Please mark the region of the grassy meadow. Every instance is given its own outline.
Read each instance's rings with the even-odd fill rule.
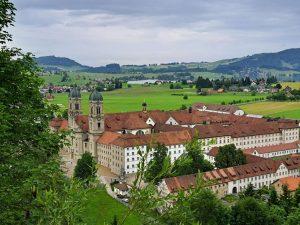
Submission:
[[[84,222],[88,225],[100,225],[111,224],[111,223],[115,214],[120,221],[127,209],[124,205],[119,202],[108,195],[105,189],[100,189],[95,191],[90,192],[88,196],[88,204],[84,212]],[[137,225],[141,224],[140,216],[133,214],[126,219],[125,225]]]
[[[282,88],[285,88],[287,86],[291,87],[293,89],[300,89],[300,82],[283,82],[282,84],[281,82]]]
[[[97,80],[103,80],[107,78],[118,78],[126,76],[134,77],[136,76],[140,76],[140,74],[126,73],[115,74],[103,73],[98,73],[78,72],[68,72],[69,78],[69,80],[65,82],[61,82],[63,75],[61,74],[47,74],[40,77],[44,80],[45,84],[49,84],[51,83],[54,85],[59,85],[59,86],[76,84],[79,85],[84,85],[90,82],[94,82],[95,78]],[[231,76],[232,75],[209,72],[193,72],[191,73],[196,79],[199,75],[205,78],[216,79],[222,77],[220,76],[231,77]],[[146,73],[148,74],[143,74],[146,78],[147,79],[153,79],[157,78],[160,74],[156,73]]]
[[[275,102],[267,101],[265,102],[257,102],[244,105],[240,105],[240,109],[241,108],[248,113],[257,114],[261,114],[267,116],[275,117],[288,118],[300,119],[300,102]]]
[[[188,106],[196,102],[214,103],[219,104],[224,101],[226,103],[230,102],[233,100],[251,100],[255,98],[265,97],[267,94],[258,94],[252,97],[250,93],[231,93],[233,92],[203,96],[196,95],[195,89],[187,88],[177,90],[171,89],[166,85],[154,85],[146,87],[139,85],[135,85],[130,88],[125,88],[103,93],[104,103],[104,112],[109,113],[114,112],[141,111],[141,104],[145,101],[147,102],[149,110],[159,109],[162,110],[172,110],[179,109],[183,104]],[[56,94],[52,103],[59,104],[63,107],[67,107],[68,98],[67,93]],[[83,113],[88,114],[88,101],[89,93],[82,93],[82,107]],[[188,95],[188,99],[183,99],[183,95]]]

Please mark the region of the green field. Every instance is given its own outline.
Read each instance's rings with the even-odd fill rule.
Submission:
[[[248,113],[259,114],[266,115],[264,116],[278,117],[287,118],[300,119],[300,102],[257,102],[245,105],[243,105],[239,106]]]
[[[40,77],[45,81],[45,84],[50,84],[62,86],[66,85],[67,86],[75,84],[80,85],[84,85],[90,82],[94,83],[95,79],[99,80],[103,80],[107,78],[118,78],[126,76],[135,77],[135,76],[139,76],[142,74],[128,73],[113,74],[105,73],[97,73],[77,72],[68,72],[69,78],[69,80],[65,82],[61,82],[63,75],[61,74],[46,74]],[[222,76],[229,77],[233,77],[231,76],[232,75],[209,72],[193,72],[191,73],[196,79],[199,75],[205,78],[216,79],[221,77]],[[147,79],[154,79],[158,77],[159,73],[147,73],[142,75]]]
[[[291,87],[293,89],[300,89],[300,82],[283,82],[282,84],[281,82],[282,88],[285,88],[287,86]]]
[[[120,203],[116,200],[109,196],[104,189],[94,191],[90,192],[88,196],[88,204],[85,210],[84,215],[84,219],[87,225],[100,225],[111,224],[113,219],[114,215],[117,215],[118,219],[122,219],[123,216],[127,209],[124,205]],[[137,225],[141,224],[139,216],[132,214],[126,220],[125,225]]]
[[[244,101],[267,96],[264,94],[258,94],[252,97],[250,93],[227,93],[202,96],[197,95],[195,89],[190,88],[186,88],[179,90],[171,90],[165,85],[144,87],[139,85],[137,85],[130,88],[125,88],[109,92],[103,92],[104,104],[104,111],[108,113],[113,112],[117,112],[138,111],[142,109],[141,105],[145,100],[148,105],[148,109],[152,110],[156,109],[165,110],[179,109],[184,104],[188,106],[196,102],[214,103],[219,104],[223,101],[227,103],[233,100],[242,100]],[[65,107],[67,107],[68,98],[66,93],[59,94],[56,94],[54,99],[52,102],[56,104],[61,104]],[[89,93],[82,93],[82,105],[83,113],[88,114],[88,99]],[[189,99],[184,100],[182,95],[187,94]]]

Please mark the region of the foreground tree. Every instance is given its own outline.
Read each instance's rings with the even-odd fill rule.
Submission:
[[[270,189],[270,194],[269,199],[268,201],[269,205],[277,205],[278,203],[278,196],[276,191],[274,187],[272,186]]]
[[[246,197],[246,198],[239,200],[232,208],[231,225],[265,225],[269,224],[268,214],[268,210],[266,205],[263,203],[251,197]]]
[[[149,164],[145,173],[145,180],[149,182],[152,181],[156,184],[166,175],[161,173],[161,172],[163,168],[163,165],[167,163],[167,161],[170,166],[170,159],[168,156],[168,148],[164,145],[156,142],[154,150],[153,157],[149,163]]]
[[[205,189],[200,189],[192,193],[188,198],[189,198],[190,209],[194,214],[194,220],[200,224],[214,224],[218,225],[227,224],[229,223],[230,216],[230,212],[228,208],[218,199],[216,195],[212,193],[213,192],[208,189],[204,188]]]
[[[65,179],[59,166],[58,153],[63,144],[64,134],[60,133],[52,133],[49,129],[49,122],[56,108],[46,104],[40,94],[39,89],[43,82],[37,75],[38,69],[33,59],[30,54],[23,54],[19,49],[7,47],[7,43],[12,39],[11,35],[5,30],[8,26],[11,26],[14,20],[15,10],[14,5],[7,0],[0,0],[0,42],[1,46],[0,55],[0,150],[0,172],[1,176],[0,195],[0,212],[1,224],[66,224],[66,222],[61,223],[57,223],[54,217],[48,219],[47,223],[40,222],[46,215],[49,209],[67,213],[69,218],[74,217],[67,224],[80,224],[80,212],[71,208],[75,199],[71,197],[71,193],[74,189],[69,181]],[[46,201],[49,196],[56,193],[55,201],[59,199],[60,202],[67,202],[70,204],[58,204],[57,209],[50,205],[56,202]],[[78,207],[82,207],[79,201],[83,200],[79,196],[76,200]],[[78,188],[76,193],[80,194]]]
[[[231,145],[227,145],[219,147],[219,150],[215,158],[215,166],[218,168],[225,168],[233,166],[242,165],[246,163],[246,158],[241,149],[236,149],[236,146],[233,144],[229,144]]]
[[[97,171],[96,167],[96,163],[93,157],[90,152],[85,152],[82,156],[77,162],[77,164],[74,171],[74,177],[75,177],[81,180],[87,180],[94,179],[96,176],[96,171]]]

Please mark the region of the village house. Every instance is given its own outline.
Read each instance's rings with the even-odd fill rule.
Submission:
[[[300,177],[296,177],[291,176],[287,177],[281,178],[274,182],[272,185],[275,189],[278,194],[281,195],[283,190],[283,186],[287,186],[288,190],[291,192],[292,196],[295,192],[300,186]]]

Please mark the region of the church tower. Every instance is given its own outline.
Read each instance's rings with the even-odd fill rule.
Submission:
[[[81,114],[81,96],[80,89],[77,87],[75,87],[70,91],[69,96],[68,114],[68,122],[69,128],[73,129],[75,125],[75,121],[77,116]]]
[[[94,90],[91,94],[89,98],[90,105],[89,110],[90,108],[89,117],[89,133],[94,134],[100,134],[104,132],[104,122],[103,103],[103,98],[100,92]]]

